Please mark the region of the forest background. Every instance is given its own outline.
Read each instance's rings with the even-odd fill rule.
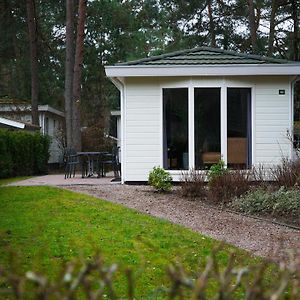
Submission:
[[[300,0],[193,0],[189,1],[177,0],[88,0],[85,23],[84,50],[82,67],[80,111],[81,117],[81,126],[90,129],[91,140],[83,142],[83,146],[92,145],[93,136],[100,136],[108,125],[110,110],[119,108],[119,92],[105,76],[104,66],[157,54],[201,46],[208,46],[242,52],[300,61]],[[64,111],[66,47],[66,0],[30,0],[34,5],[36,43],[37,47],[37,72],[39,87],[37,97],[38,104],[48,104]],[[0,99],[18,99],[27,100],[31,99],[31,71],[30,38],[28,31],[28,8],[25,0],[1,0],[0,8]],[[295,108],[295,119],[300,119],[300,108],[298,103]],[[74,0],[74,23],[78,12],[78,3]]]

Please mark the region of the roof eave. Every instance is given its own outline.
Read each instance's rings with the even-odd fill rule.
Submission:
[[[42,112],[49,112],[56,115],[63,117],[65,117],[65,116],[64,112],[58,110],[48,105],[39,105],[38,108],[39,111]]]
[[[9,127],[15,127],[13,128],[23,129],[25,128],[25,124],[24,123],[9,119],[1,117],[0,118],[0,123]]]
[[[151,65],[119,66],[106,66],[105,69],[107,77],[148,77],[159,76],[163,77],[192,76],[236,76],[269,75],[300,75],[300,64],[239,64],[237,65],[162,65]]]

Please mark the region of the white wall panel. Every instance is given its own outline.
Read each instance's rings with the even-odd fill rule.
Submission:
[[[125,125],[126,135],[125,146],[126,152],[124,157],[125,159],[126,171],[124,181],[146,181],[148,177],[148,173],[154,166],[159,165],[161,153],[160,133],[161,129],[160,119],[161,115],[160,92],[159,86],[155,79],[133,79],[135,78],[126,81],[126,118]]]
[[[256,115],[255,130],[256,134],[253,140],[255,148],[256,158],[255,164],[268,164],[270,165],[280,163],[282,157],[290,157],[291,149],[291,145],[287,138],[287,132],[290,128],[290,111],[291,101],[289,96],[290,90],[289,81],[289,77],[276,77],[272,78],[262,77],[257,77],[256,82],[255,107]],[[279,89],[285,90],[285,95],[279,95]]]
[[[291,111],[289,77],[277,76],[272,77],[262,76],[246,76],[238,78],[234,77],[223,78],[213,77],[209,78],[201,77],[193,78],[189,77],[175,78],[132,78],[126,79],[125,106],[126,115],[124,123],[125,125],[125,152],[124,159],[126,169],[124,181],[146,181],[150,170],[155,166],[160,165],[162,158],[162,95],[162,87],[195,87],[199,86],[206,87],[214,86],[237,87],[251,87],[252,91],[253,109],[255,124],[253,124],[253,135],[252,140],[254,144],[253,151],[254,164],[260,164],[271,165],[279,163],[283,156],[289,157],[291,153],[291,146],[286,136],[291,124]],[[285,95],[279,95],[279,89],[285,89]]]

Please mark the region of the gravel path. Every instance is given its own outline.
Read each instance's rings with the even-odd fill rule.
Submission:
[[[112,185],[82,186],[69,186],[65,188],[78,192],[84,193],[108,200],[137,210],[141,212],[150,214],[157,217],[163,218],[175,223],[181,224],[193,230],[219,240],[225,241],[236,246],[247,250],[256,255],[267,257],[278,258],[283,255],[289,249],[300,249],[300,231],[247,217],[232,213],[216,209],[198,200],[193,201],[180,197],[178,193],[174,191],[169,194],[161,194],[153,192],[150,187],[146,186]]]

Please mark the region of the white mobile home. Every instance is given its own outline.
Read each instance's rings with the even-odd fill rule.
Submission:
[[[282,157],[292,157],[293,147],[287,137],[293,130],[293,85],[300,77],[300,63],[204,47],[176,52],[106,67],[106,74],[121,92],[121,148],[122,182],[146,181],[150,170],[155,166],[161,166],[170,171],[174,180],[178,180],[182,171],[192,168],[203,169],[218,161],[221,157],[229,167],[247,168],[257,164],[271,165],[279,163]]]

